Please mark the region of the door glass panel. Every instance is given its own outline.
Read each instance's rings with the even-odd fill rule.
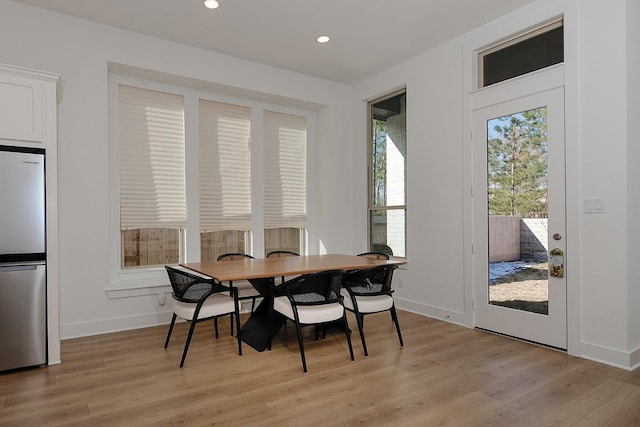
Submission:
[[[489,277],[488,296],[490,304],[525,311],[548,315],[548,243],[547,130],[547,107],[542,107],[492,119],[487,122],[487,171],[489,243]]]

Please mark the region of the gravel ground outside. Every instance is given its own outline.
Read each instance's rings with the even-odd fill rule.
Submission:
[[[498,302],[519,300],[524,301],[539,302],[548,301],[548,279],[547,281],[548,264],[545,262],[530,265],[515,272],[501,277],[493,281],[489,288],[490,301],[494,301]]]
[[[546,280],[526,280],[522,281],[498,284],[490,286],[490,301],[505,301],[518,300],[538,302],[544,301],[548,301],[548,285]]]

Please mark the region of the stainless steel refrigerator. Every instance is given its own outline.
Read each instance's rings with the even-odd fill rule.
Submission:
[[[31,149],[18,147],[0,146],[0,372],[27,367],[47,364],[46,275],[45,200],[45,151],[40,149]]]

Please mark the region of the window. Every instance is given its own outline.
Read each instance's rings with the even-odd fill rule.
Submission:
[[[215,260],[222,253],[246,251],[247,235],[251,227],[250,136],[251,108],[203,100],[200,100],[199,107],[200,118],[199,159],[200,194],[200,225],[201,261]]]
[[[401,257],[406,257],[406,173],[407,157],[406,134],[406,93],[403,91],[369,103],[369,139],[369,249],[375,251],[382,252]]]
[[[306,139],[307,135],[306,118],[295,115],[264,111],[264,232],[265,253],[274,250],[288,250],[301,253],[303,231],[306,226]]]
[[[178,95],[119,85],[120,170],[120,221],[122,249],[121,254],[121,268],[178,263],[183,233],[186,224],[184,108],[184,98]]]
[[[559,20],[543,26],[478,53],[478,60],[479,80],[478,87],[484,87],[554,65],[564,61],[563,29],[563,21]]]
[[[303,228],[283,227],[280,228],[264,229],[265,255],[270,252],[276,250],[282,250],[291,251],[300,254],[304,252],[302,249]]]
[[[214,260],[223,252],[244,252],[259,256],[264,252],[281,249],[304,253],[306,233],[306,164],[308,123],[313,123],[313,112],[167,84],[118,75],[111,75],[110,93],[112,117],[110,153],[114,161],[110,183],[112,187],[111,277],[114,288],[151,286],[166,275],[161,267],[166,264]],[[252,184],[263,186],[256,192]]]

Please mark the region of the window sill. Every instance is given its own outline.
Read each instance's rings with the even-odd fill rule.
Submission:
[[[143,286],[145,287],[125,288],[119,288],[115,289],[110,287],[105,289],[105,291],[109,299],[113,299],[128,298],[153,295],[157,296],[160,301],[165,299],[166,294],[172,292],[171,287],[169,286]]]
[[[127,298],[152,295],[157,295],[159,300],[164,300],[165,295],[171,292],[171,288],[164,268],[155,267],[153,268],[148,268],[132,270],[121,270],[115,273],[114,278],[105,291],[109,299]]]

